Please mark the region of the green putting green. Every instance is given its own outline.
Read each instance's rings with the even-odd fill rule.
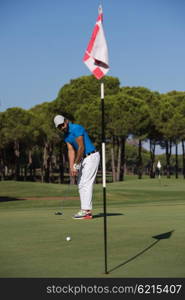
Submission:
[[[129,177],[124,182],[107,184],[107,198],[108,268],[109,274],[104,274],[104,245],[102,188],[100,184],[94,187],[94,218],[90,220],[74,220],[70,217],[79,210],[79,203],[77,187],[64,185],[6,181],[0,183],[0,278],[35,277],[62,277],[66,278],[73,277],[108,277],[185,277],[185,245],[184,241],[185,231],[185,181],[181,179],[144,179],[140,180]],[[62,211],[64,215],[55,215],[56,211]],[[71,241],[66,241],[67,236],[71,237]]]

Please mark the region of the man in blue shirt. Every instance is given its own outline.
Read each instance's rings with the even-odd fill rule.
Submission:
[[[77,176],[77,181],[80,198],[81,205],[81,209],[78,213],[73,216],[74,219],[92,219],[92,200],[93,186],[96,176],[98,169],[100,158],[99,152],[95,148],[91,140],[83,126],[69,122],[65,117],[61,115],[57,115],[54,119],[55,127],[64,132],[64,141],[66,142],[68,150],[69,165],[70,171],[71,176]]]

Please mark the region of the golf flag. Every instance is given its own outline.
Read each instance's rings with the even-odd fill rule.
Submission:
[[[87,48],[84,55],[83,61],[96,78],[96,79],[100,79],[109,71],[108,52],[107,45],[104,33],[103,26],[103,18],[102,7],[99,5],[98,16],[92,35]],[[102,81],[100,86],[101,96],[102,120],[102,173],[103,193],[103,197],[104,219],[104,241],[105,263],[105,274],[108,274],[107,265],[107,226],[106,215],[107,217],[106,208],[106,174],[105,143],[106,139],[105,138],[105,120],[104,114],[105,116],[104,109],[104,84]]]
[[[109,70],[108,54],[108,50],[106,41],[103,28],[103,15],[102,8],[100,5],[98,11],[98,16],[92,35],[87,48],[84,55],[83,60],[89,69],[97,79],[101,79]]]

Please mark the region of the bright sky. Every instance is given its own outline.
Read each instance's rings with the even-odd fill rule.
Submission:
[[[100,1],[103,7],[104,19],[104,29],[109,50],[110,71],[106,75],[118,77],[122,86],[143,86],[162,93],[172,90],[185,91],[185,0],[75,0],[68,1],[62,0],[0,0],[0,111],[16,106],[28,109],[38,104],[54,100],[60,88],[72,79],[85,75],[90,75],[89,70],[82,61],[83,56],[91,35],[97,17]]]
[[[54,100],[60,88],[74,78],[84,75],[90,75],[89,71],[82,61],[83,55],[91,35],[97,17],[99,0],[73,0],[69,1],[61,0],[0,0],[0,89],[1,111],[11,107],[17,106],[28,109],[37,104]],[[185,0],[103,0],[104,28],[109,50],[110,71],[107,75],[118,77],[122,86],[144,86],[152,90],[156,90],[160,92],[166,92],[172,90],[185,90]]]

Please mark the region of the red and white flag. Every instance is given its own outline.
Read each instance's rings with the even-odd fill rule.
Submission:
[[[106,41],[103,28],[103,15],[102,8],[100,5],[98,11],[98,16],[93,32],[84,56],[83,59],[84,62],[97,79],[101,79],[109,70],[108,54],[108,50]]]

